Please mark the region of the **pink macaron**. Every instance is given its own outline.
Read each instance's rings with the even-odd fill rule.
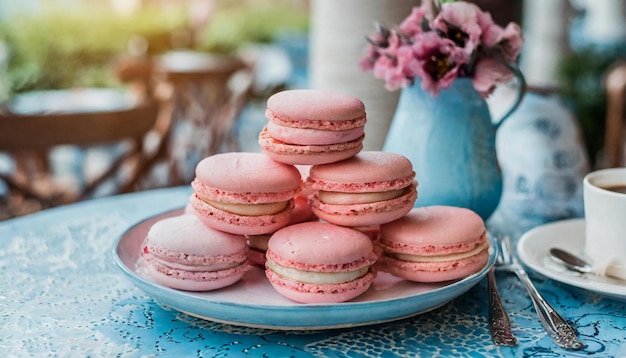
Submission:
[[[261,153],[230,152],[210,156],[199,162],[196,167],[196,176],[191,185],[195,193],[190,200],[190,211],[198,217],[204,224],[215,229],[235,234],[252,235],[271,233],[289,224],[295,204],[294,197],[300,192],[302,181],[300,173],[295,166],[276,162]]]
[[[349,159],[335,163],[316,165],[311,167],[305,187],[314,189],[315,193],[309,197],[309,202],[315,215],[322,220],[338,225],[347,226],[375,226],[398,219],[410,211],[417,198],[417,184],[411,162],[406,157],[395,153],[376,151],[364,151]]]
[[[269,240],[273,233],[268,234],[256,235],[246,235],[247,243],[249,249],[248,256],[250,264],[258,266],[264,266],[266,262],[266,253],[268,245]]]
[[[320,222],[306,222],[285,227],[272,235],[268,244],[266,268],[266,276],[278,293],[294,301],[304,303],[335,303],[347,301],[364,293],[370,286],[376,275],[372,267],[376,260],[371,241],[367,235],[353,229]]]
[[[311,89],[300,89],[279,92],[270,97],[267,102],[266,115],[268,123],[259,135],[259,143],[263,151],[274,160],[289,164],[309,165],[336,162],[353,156],[363,149],[364,128],[366,121],[366,114],[363,102],[356,97],[341,93]]]
[[[440,282],[464,278],[481,270],[488,263],[488,256],[489,244],[484,223],[478,214],[468,209],[449,206],[430,206],[413,209],[406,215],[398,220],[380,226],[379,243],[384,253],[379,262],[379,269],[409,280],[419,282]]]
[[[308,202],[308,197],[313,194],[313,190],[303,185],[302,190],[298,193],[294,199],[295,205],[290,222],[290,224],[294,224],[302,222],[309,221],[317,220],[317,218],[314,214]],[[300,172],[303,184],[307,180],[311,166],[307,165],[295,165]]]
[[[206,291],[226,287],[241,279],[250,266],[247,259],[247,246],[244,236],[226,233],[214,230],[204,225],[193,215],[181,215],[160,220],[151,226],[148,233],[141,246],[141,266],[145,273],[157,283],[172,288],[191,291]]]
[[[308,195],[312,193],[304,187],[294,198],[294,208],[291,215],[290,220],[288,225],[291,225],[308,221],[316,221],[317,217],[313,213],[308,203]],[[251,264],[260,266],[264,266],[266,261],[265,253],[266,254],[268,242],[273,233],[268,234],[254,235],[246,235],[249,248],[249,259]],[[310,166],[295,165],[300,173],[304,182],[308,176]]]
[[[273,233],[268,234],[254,235],[246,235],[249,248],[249,257],[251,264],[262,266],[265,265],[265,254],[267,250],[267,244],[272,234]],[[289,225],[310,221],[317,221],[317,217],[313,214],[306,198],[298,194],[294,199],[295,206],[290,219]]]

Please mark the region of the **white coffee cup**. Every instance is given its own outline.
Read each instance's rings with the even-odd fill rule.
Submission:
[[[626,279],[626,192],[626,168],[612,168],[595,171],[586,175],[583,182],[585,218],[585,225],[586,229],[585,236],[584,255],[590,260],[595,272],[609,276]],[[623,192],[617,191],[620,186]]]

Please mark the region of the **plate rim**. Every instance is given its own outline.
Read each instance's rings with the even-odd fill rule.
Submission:
[[[123,241],[135,229],[142,224],[161,216],[182,212],[182,207],[152,215],[136,222],[121,233],[114,241],[110,252],[115,264],[124,274],[127,279],[159,305],[202,319],[245,327],[286,330],[311,330],[334,329],[370,325],[404,319],[434,310],[446,304],[465,293],[486,276],[490,268],[495,264],[496,256],[494,238],[487,234],[491,247],[487,264],[479,271],[458,281],[428,291],[406,296],[385,298],[381,300],[316,304],[296,303],[292,305],[277,305],[249,304],[220,300],[213,300],[198,296],[193,293],[174,289],[157,284],[143,277],[125,263],[119,255],[120,246]],[[354,321],[346,321],[329,324],[306,325],[300,317],[297,325],[291,324],[284,324],[284,318],[275,324],[254,322],[255,321],[232,320],[217,316],[209,316],[192,311],[186,310],[178,305],[163,301],[151,294],[152,291],[161,291],[176,299],[180,299],[207,306],[222,306],[245,310],[260,310],[286,313],[290,311],[321,310],[326,314],[338,309],[342,311],[371,309],[389,306],[394,308],[398,304],[405,306],[418,301],[423,295],[438,296],[443,292],[453,291],[457,289],[456,294],[437,300],[437,304],[421,309],[397,315],[390,314],[384,318]]]
[[[613,284],[609,280],[596,276],[591,279],[585,279],[583,274],[567,271],[557,271],[542,263],[545,258],[547,260],[549,247],[556,246],[577,253],[582,252],[582,245],[584,245],[585,229],[584,231],[585,218],[574,218],[543,224],[528,231],[521,236],[516,246],[518,255],[523,264],[537,273],[554,280],[571,286],[595,292],[601,295],[617,298],[621,300],[626,300],[626,285]],[[564,228],[576,227],[580,226],[579,230],[573,230],[575,236],[564,239],[560,239],[546,243],[542,243],[539,239],[546,231],[557,230]],[[532,255],[530,247],[534,244],[542,250],[540,255]],[[535,243],[540,241],[540,245]]]

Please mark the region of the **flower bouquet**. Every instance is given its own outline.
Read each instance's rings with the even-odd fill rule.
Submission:
[[[421,88],[436,96],[442,88],[447,88],[459,77],[471,78],[475,89],[484,97],[488,96],[494,89],[496,85],[510,80],[518,69],[514,65],[520,53],[523,41],[520,27],[514,23],[510,23],[504,28],[494,23],[490,14],[483,11],[474,4],[462,1],[440,3],[432,0],[423,0],[422,5],[414,8],[410,15],[396,28],[390,28],[378,23],[376,29],[369,37],[365,52],[359,64],[362,70],[373,72],[374,77],[385,80],[385,87],[389,90],[394,90],[412,85],[416,79],[421,79]]]

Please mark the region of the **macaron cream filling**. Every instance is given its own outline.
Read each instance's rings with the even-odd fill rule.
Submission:
[[[404,189],[399,189],[381,192],[350,193],[329,191],[320,190],[317,195],[319,200],[327,204],[345,205],[370,203],[389,200],[400,197],[406,193],[408,188],[402,188]]]
[[[365,275],[369,272],[369,265],[352,271],[338,272],[317,272],[301,270],[285,267],[278,264],[274,261],[268,258],[266,262],[266,266],[277,274],[284,278],[299,282],[313,284],[339,284],[355,280]]]
[[[441,262],[457,260],[463,259],[475,256],[482,251],[489,248],[489,244],[487,241],[483,241],[481,244],[470,250],[465,252],[460,252],[442,255],[431,255],[427,256],[423,255],[417,255],[402,253],[391,253],[387,252],[385,255],[402,261],[413,262]]]
[[[243,204],[225,203],[208,199],[198,195],[198,198],[215,208],[234,214],[246,216],[274,215],[283,211],[288,207],[289,201],[284,201],[272,203],[248,204]]]

